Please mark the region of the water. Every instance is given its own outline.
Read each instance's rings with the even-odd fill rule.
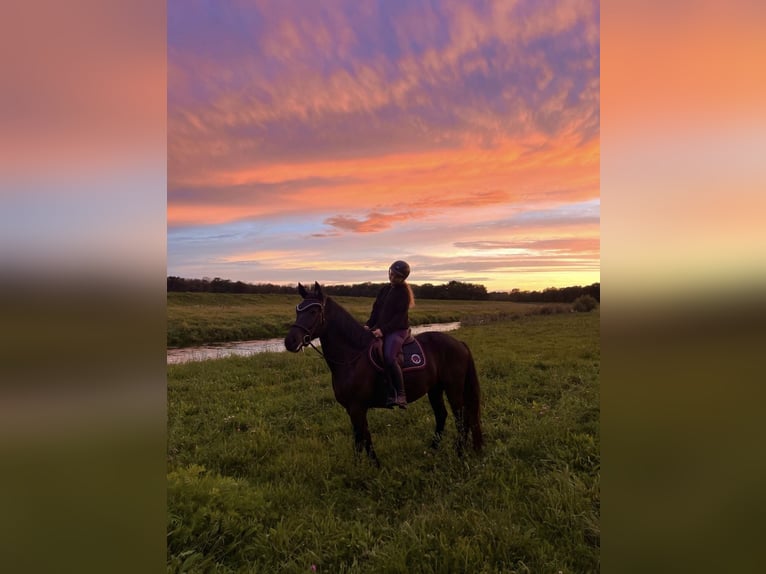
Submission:
[[[167,350],[167,364],[177,364],[189,362],[224,358],[232,356],[249,356],[257,353],[268,352],[282,352],[286,351],[283,337],[274,339],[242,341],[223,343]],[[460,328],[460,322],[428,324],[411,327],[412,335],[414,335],[427,331],[451,331]]]

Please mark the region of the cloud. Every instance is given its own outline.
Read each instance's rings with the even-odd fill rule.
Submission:
[[[361,217],[349,215],[338,215],[325,219],[324,223],[339,230],[356,233],[371,233],[378,232],[391,228],[398,222],[425,220],[439,213],[449,210],[468,207],[478,207],[505,203],[508,197],[507,193],[500,190],[489,190],[469,193],[455,197],[450,196],[442,197],[437,196],[419,197],[415,196],[409,202],[399,197],[397,205],[408,205],[414,209],[403,211],[382,211],[370,212]]]
[[[357,219],[353,217],[345,216],[337,216],[326,219],[325,223],[331,226],[339,229],[356,233],[368,233],[381,231],[390,228],[395,222],[416,219],[423,214],[418,212],[384,213],[373,212],[368,214],[364,219]]]
[[[583,35],[583,28],[598,27],[597,2],[560,2],[548,7],[522,1],[502,10],[493,4],[395,5],[378,6],[366,12],[341,3],[331,9],[303,8],[299,11],[273,5],[257,10],[245,5],[238,10],[222,10],[220,25],[207,25],[186,14],[187,27],[169,26],[169,169],[198,171],[212,158],[231,168],[254,162],[362,155],[430,149],[459,149],[466,145],[496,146],[506,138],[526,139],[542,132],[549,136],[570,130],[587,131],[598,114],[598,36]],[[194,29],[196,44],[185,38]]]
[[[424,207],[439,208],[451,208],[476,207],[503,204],[507,203],[511,195],[506,191],[500,190],[471,191],[457,196],[431,196],[416,200],[414,204]]]
[[[259,250],[296,251],[295,267],[360,280],[395,254],[409,254],[446,265],[429,271],[434,279],[460,272],[461,260],[485,266],[504,281],[511,281],[508,269],[563,269],[559,262],[571,256],[597,262],[599,210],[582,206],[599,198],[599,3],[593,0],[446,1],[294,3],[244,0],[206,6],[172,0],[168,5],[168,266],[176,269],[183,260],[211,266],[207,274],[247,276],[255,235]],[[288,271],[260,264],[257,272],[273,281]],[[490,272],[464,266],[465,277],[485,277]],[[298,255],[308,248],[320,249],[303,265]],[[354,258],[355,264],[334,259],[340,252]],[[194,235],[212,240],[184,241]]]
[[[538,240],[498,241],[467,241],[454,243],[454,247],[480,251],[494,251],[523,250],[533,252],[555,252],[559,254],[581,254],[585,253],[592,254],[599,252],[600,242],[599,237],[572,237],[570,238],[542,239]]]
[[[381,214],[377,213],[373,213],[363,220],[356,219],[352,217],[342,216],[337,216],[326,219],[325,223],[342,230],[350,231],[360,233],[366,233],[378,231],[390,227],[391,223]]]

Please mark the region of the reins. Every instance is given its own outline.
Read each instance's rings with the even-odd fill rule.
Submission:
[[[309,341],[309,346],[312,348],[327,361],[329,361],[329,360],[321,350],[313,344],[313,341]],[[305,345],[304,348],[305,350]]]

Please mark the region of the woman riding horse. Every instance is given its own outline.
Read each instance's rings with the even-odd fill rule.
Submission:
[[[336,399],[346,410],[353,426],[355,451],[358,455],[363,449],[374,464],[380,465],[374,450],[367,420],[367,411],[371,408],[384,408],[386,404],[386,389],[379,384],[379,373],[369,356],[370,346],[375,338],[353,316],[330,297],[324,294],[316,281],[313,290],[309,291],[299,283],[298,290],[303,299],[296,307],[296,320],[285,337],[284,344],[288,351],[297,352],[309,345],[315,348],[312,340],[318,337],[322,347],[321,353],[331,372],[333,391]],[[426,394],[434,413],[436,425],[431,445],[435,449],[441,442],[447,416],[444,400],[446,396],[454,416],[458,432],[456,446],[461,454],[470,430],[475,451],[481,450],[483,440],[480,422],[480,389],[473,357],[467,345],[445,333],[437,332],[426,332],[415,336],[423,352],[421,366],[407,372],[403,381],[410,404]]]
[[[406,280],[410,273],[410,267],[405,261],[397,260],[389,267],[388,272],[390,284],[381,288],[373,305],[370,316],[364,327],[372,332],[376,338],[383,338],[383,349],[385,366],[391,392],[386,400],[386,408],[397,406],[402,409],[406,409],[407,403],[404,387],[402,371],[398,361],[398,356],[401,352],[403,344],[409,332],[409,322],[408,309],[414,306],[414,296],[412,290]]]

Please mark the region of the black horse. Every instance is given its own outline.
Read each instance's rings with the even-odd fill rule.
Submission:
[[[323,356],[332,374],[332,385],[336,400],[345,408],[352,422],[357,455],[364,448],[369,458],[379,466],[368,427],[367,412],[369,408],[385,408],[386,386],[382,374],[371,361],[369,350],[376,340],[352,315],[330,297],[324,295],[319,284],[315,282],[313,290],[308,292],[299,282],[298,290],[303,299],[296,307],[296,320],[285,337],[284,343],[287,351],[296,352],[312,344],[313,338],[320,338]],[[437,448],[441,440],[447,416],[444,399],[446,395],[456,421],[458,432],[457,449],[461,455],[470,429],[474,449],[480,452],[483,442],[480,420],[480,390],[473,357],[466,344],[442,332],[425,332],[416,337],[423,351],[422,369],[404,371],[405,393],[410,404],[427,393],[434,412],[436,424],[431,447]]]

